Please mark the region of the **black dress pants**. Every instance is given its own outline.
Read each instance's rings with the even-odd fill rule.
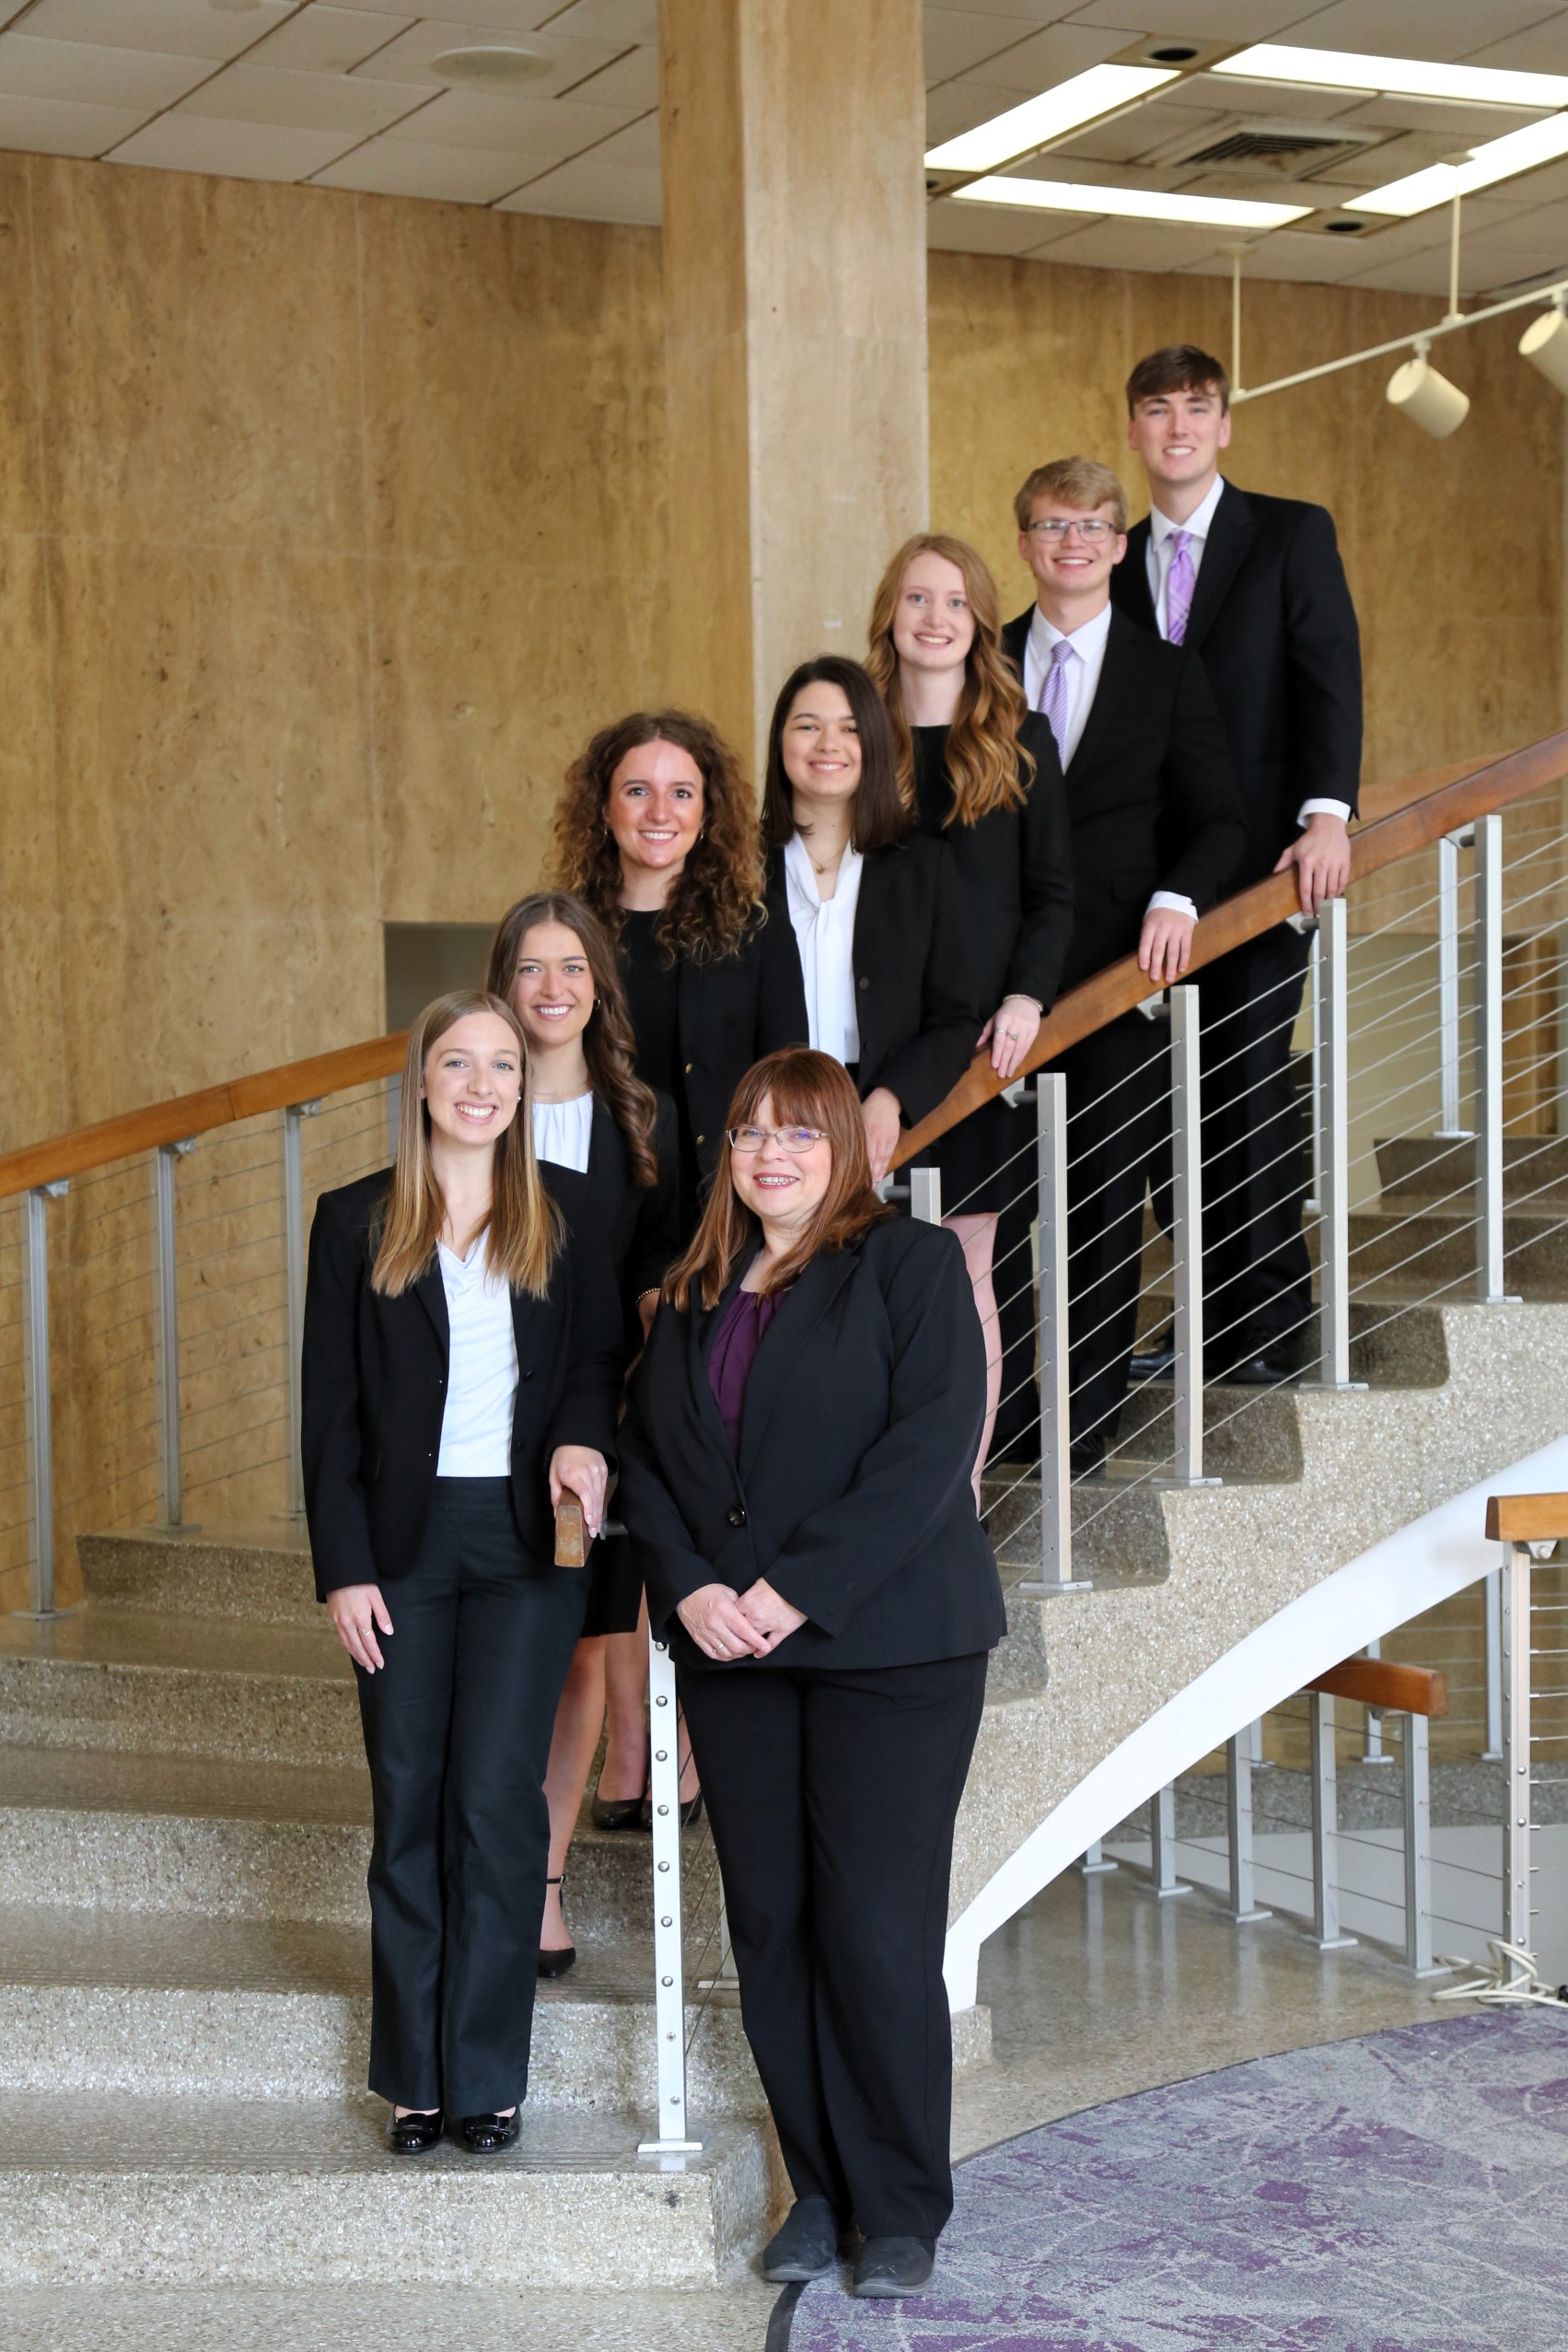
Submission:
[[[1169,1118],[1162,1100],[1167,1084],[1168,1031],[1133,1012],[1068,1050],[1058,1065],[1066,1078],[1070,1429],[1078,1458],[1103,1453],[1114,1441],[1137,1325],[1144,1211],[1150,1164]]]
[[[386,1666],[371,1676],[356,1669],[374,1804],[374,1841],[368,1880],[372,1924],[373,2006],[369,2088],[390,2102],[466,2115],[508,2108],[525,2097],[550,1826],[543,1786],[555,1712],[587,1599],[586,1572],[547,1568],[524,1554],[505,1479],[437,1479],[428,1528],[414,1570],[384,1589],[395,1632],[379,1637]]]
[[[950,2216],[951,2029],[942,1970],[954,1823],[983,1706],[987,1658],[983,1654],[873,1670],[752,1668],[681,1671],[679,1693],[714,1828],[746,2027],[796,2197],[826,2196],[844,2223],[853,2216],[865,2233],[936,2237]]]

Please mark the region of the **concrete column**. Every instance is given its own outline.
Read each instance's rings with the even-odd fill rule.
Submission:
[[[760,758],[773,695],[793,663],[823,649],[861,656],[872,589],[894,547],[927,521],[928,501],[923,46],[921,0],[660,0],[660,77],[668,417],[670,452],[670,691],[712,716],[747,757]]]

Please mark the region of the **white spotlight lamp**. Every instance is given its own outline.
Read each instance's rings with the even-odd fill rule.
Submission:
[[[1518,353],[1542,373],[1559,391],[1568,395],[1568,318],[1561,308],[1552,308],[1529,324],[1518,344]]]
[[[1434,439],[1446,439],[1464,423],[1471,405],[1468,395],[1432,367],[1423,350],[1418,348],[1417,355],[1400,366],[1388,383],[1386,397],[1391,406]]]

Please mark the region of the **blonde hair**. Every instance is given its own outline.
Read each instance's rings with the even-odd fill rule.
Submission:
[[[909,538],[893,557],[875,592],[865,666],[887,704],[897,746],[899,786],[907,805],[914,805],[913,745],[902,704],[893,624],[904,577],[914,559],[931,552],[959,569],[975,623],[974,639],[966,658],[964,681],[947,741],[946,764],[954,802],[945,823],[970,824],[997,809],[1023,807],[1035,769],[1031,755],[1016,740],[1028,707],[1018,677],[1001,648],[1000,599],[994,579],[980,553],[962,540],[941,533],[926,533]]]
[[[522,1081],[517,1112],[495,1143],[491,1207],[483,1225],[486,1270],[530,1296],[543,1298],[564,1234],[562,1220],[540,1177],[533,1147],[530,1082],[525,1037],[514,1011],[501,997],[484,991],[459,991],[440,997],[425,1007],[411,1028],[403,1076],[399,1139],[390,1185],[374,1239],[371,1288],[389,1297],[399,1297],[428,1271],[446,1219],[446,1204],[430,1156],[428,1111],[422,1092],[425,1061],[441,1040],[462,1019],[483,1012],[503,1020],[517,1041]]]
[[[1117,474],[1098,461],[1079,455],[1054,460],[1032,470],[1013,502],[1019,531],[1028,530],[1035,502],[1047,497],[1078,513],[1091,513],[1101,506],[1109,506],[1115,530],[1121,535],[1127,530],[1128,509],[1125,491]]]

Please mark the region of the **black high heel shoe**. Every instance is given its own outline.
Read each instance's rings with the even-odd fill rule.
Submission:
[[[575,1945],[553,1949],[546,1948],[541,1945],[538,1952],[537,1973],[540,1979],[551,1980],[560,1978],[574,1966],[577,1956]],[[546,1886],[564,1886],[567,1874],[563,1871],[559,1876],[547,1878]]]
[[[633,1799],[604,1800],[596,1793],[592,1802],[592,1820],[596,1829],[610,1833],[633,1831],[647,1825],[641,1817],[647,1799],[645,1787],[644,1795]]]
[[[389,2149],[397,2154],[418,2154],[426,2152],[437,2145],[443,2136],[444,2115],[441,2110],[428,2112],[412,2111],[401,2116],[394,2114],[389,2123],[387,2137]]]

